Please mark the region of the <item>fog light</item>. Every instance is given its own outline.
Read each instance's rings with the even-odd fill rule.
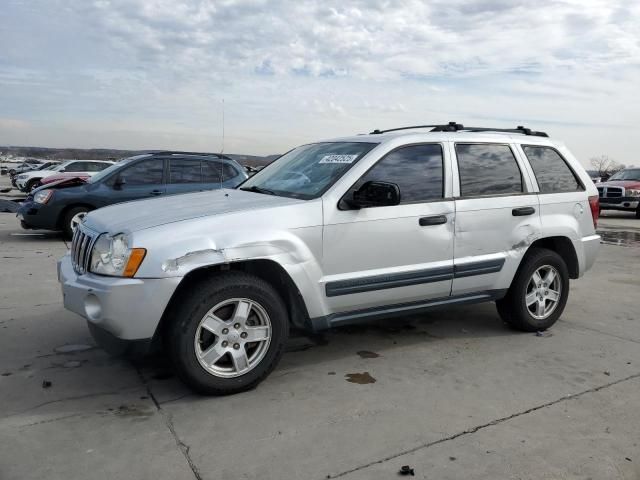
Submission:
[[[102,307],[99,299],[96,295],[90,294],[85,298],[84,306],[87,317],[92,320],[96,321],[101,318],[101,313]]]

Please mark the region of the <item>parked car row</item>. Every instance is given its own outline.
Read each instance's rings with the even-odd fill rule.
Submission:
[[[15,186],[20,190],[28,193],[42,185],[42,179],[55,175],[65,173],[78,174],[82,174],[87,176],[91,176],[114,164],[115,163],[110,161],[88,160],[71,160],[60,164],[46,168],[34,170],[19,174],[15,178]]]
[[[67,162],[58,169],[47,171],[46,176],[41,176],[44,172],[31,172],[24,178],[18,180],[19,185],[29,185],[30,181],[42,185],[33,189],[17,213],[23,228],[60,230],[70,237],[78,224],[88,212],[111,204],[157,196],[223,188],[234,188],[249,177],[244,168],[232,159],[223,155],[192,153],[158,152],[131,157],[119,162],[77,161]]]

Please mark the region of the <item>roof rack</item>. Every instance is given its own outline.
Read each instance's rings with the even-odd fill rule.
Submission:
[[[449,122],[448,124],[436,125],[424,125],[401,127],[384,130],[375,130],[369,133],[372,134],[380,134],[397,131],[424,128],[430,128],[432,132],[456,132],[460,131],[477,132],[497,132],[521,134],[542,137],[548,137],[547,133],[538,131],[534,131],[528,128],[522,126],[518,126],[514,129],[508,129],[485,127],[466,127],[456,122]]]
[[[232,159],[224,154],[212,153],[195,152],[181,151],[150,151],[146,154],[157,156],[155,155],[170,155],[174,154],[183,155],[206,156],[214,156],[223,159]]]

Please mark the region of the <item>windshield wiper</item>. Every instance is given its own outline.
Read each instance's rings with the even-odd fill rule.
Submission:
[[[240,188],[240,190],[248,191],[265,194],[272,195],[277,195],[274,191],[260,187],[258,187],[254,185],[248,188]]]

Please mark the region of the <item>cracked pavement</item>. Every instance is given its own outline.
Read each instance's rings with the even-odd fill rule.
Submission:
[[[639,244],[604,245],[595,267],[585,278],[571,283],[572,290],[563,319],[544,336],[512,332],[502,325],[492,304],[458,307],[408,319],[340,329],[315,339],[294,337],[278,369],[256,390],[229,397],[208,398],[193,394],[176,380],[162,357],[133,364],[96,348],[82,319],[63,309],[54,264],[67,248],[58,234],[22,235],[12,214],[0,214],[0,479],[238,479],[394,479],[403,464],[413,467],[417,478],[610,479],[640,479],[640,415],[636,406],[640,393]],[[619,238],[640,238],[640,221],[612,213],[600,221],[612,244]],[[352,376],[376,380],[360,383],[347,381]],[[64,345],[77,346],[65,352]]]

